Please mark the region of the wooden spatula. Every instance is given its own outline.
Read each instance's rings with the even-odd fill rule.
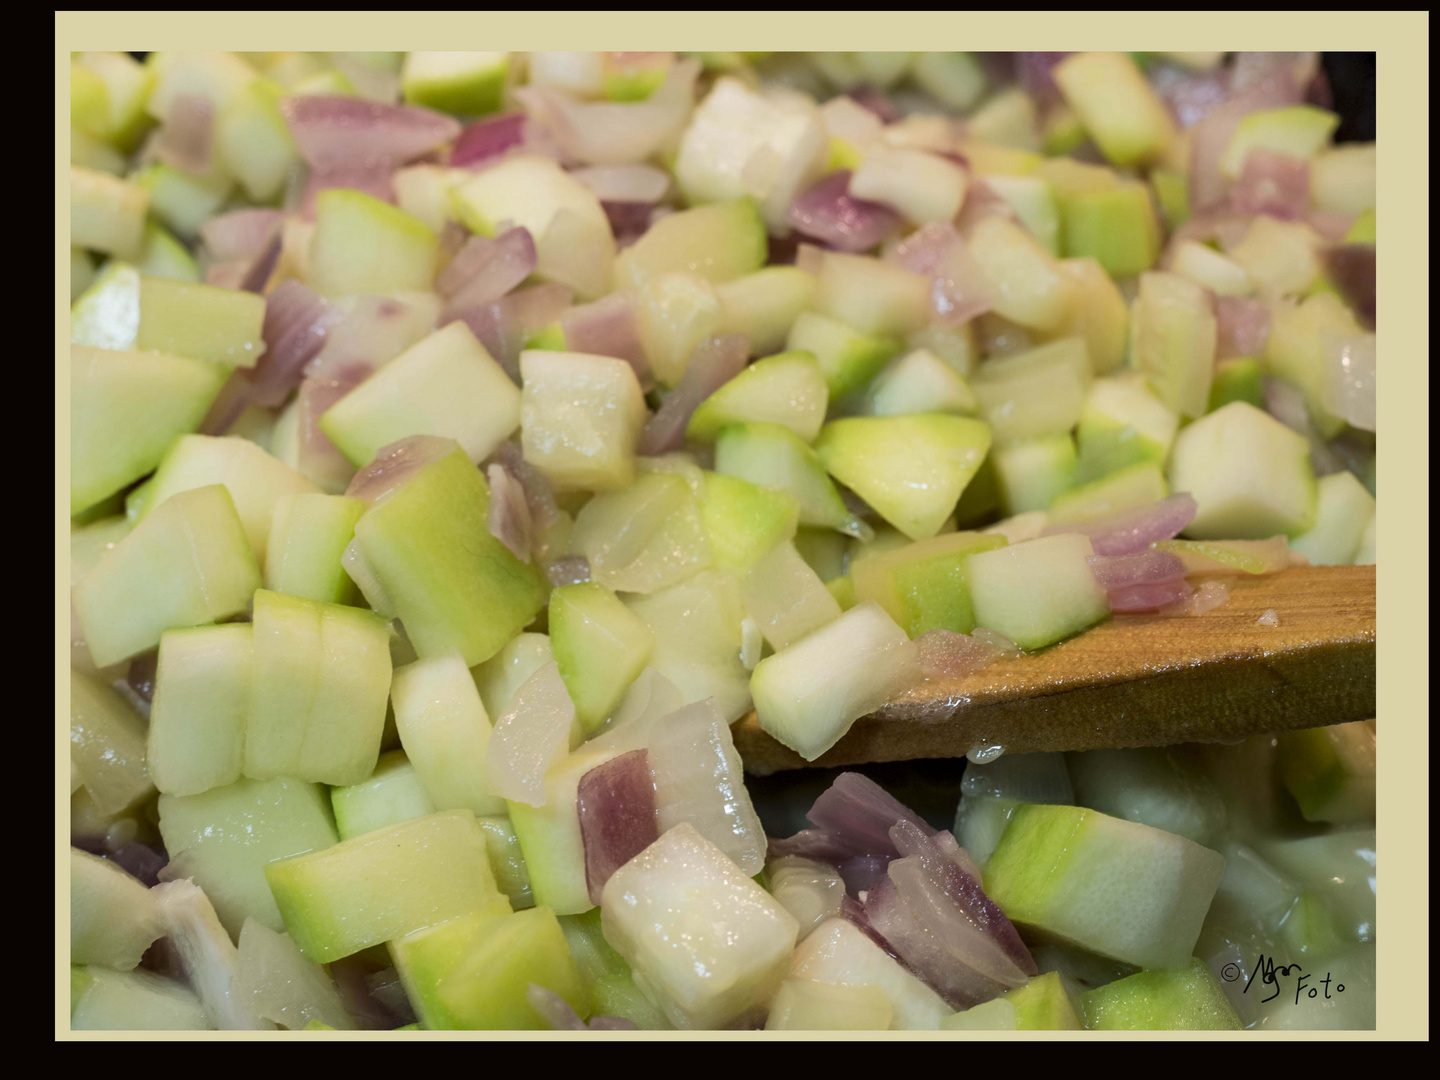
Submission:
[[[1005,752],[1061,751],[1167,745],[1185,742],[1238,739],[1255,734],[1374,718],[1376,689],[1375,566],[1293,568],[1268,576],[1213,575],[1230,589],[1229,603],[1202,615],[1173,617],[1120,615],[1048,650],[999,661],[966,677],[925,682],[875,715],[858,720],[846,736],[814,762],[808,762],[763,732],[753,712],[733,726],[734,739],[747,770],[759,776],[786,769],[961,756],[986,747],[1002,747]],[[1278,626],[1258,622],[1267,609],[1276,612]]]

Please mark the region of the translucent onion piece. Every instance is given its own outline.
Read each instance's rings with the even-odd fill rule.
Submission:
[[[1328,379],[1325,385],[1326,394],[1324,401],[1327,410],[1342,418],[1353,427],[1372,432],[1376,431],[1376,337],[1372,332],[1368,334],[1327,336],[1324,342]]]
[[[288,935],[277,932],[251,918],[246,918],[239,937],[236,989],[243,998],[248,996],[251,1009],[256,1015],[292,1030],[300,1030],[314,1020],[340,1030],[352,1030],[356,1025],[345,1008],[333,981],[323,967],[307,959]]]
[[[591,190],[602,203],[637,204],[655,204],[664,199],[670,189],[671,181],[669,174],[653,165],[630,165],[597,166],[575,170],[572,175]]]
[[[1106,590],[1111,612],[1126,613],[1152,611],[1187,602],[1194,593],[1194,588],[1182,578],[1167,581],[1137,584]]]
[[[967,918],[922,869],[919,858],[911,857],[892,862],[887,873],[866,895],[864,910],[874,931],[884,938],[910,969],[953,1007],[961,1010],[992,998],[1027,981],[1023,973],[1011,963],[994,940]]]
[[[803,940],[808,933],[827,919],[839,915],[847,887],[833,866],[821,861],[792,856],[774,860],[766,868],[770,891],[777,901],[796,918],[800,925],[799,939]]]
[[[977,627],[971,634],[975,639],[996,649],[1000,656],[1012,658],[1022,655],[1024,653],[1015,642],[1007,636],[999,632],[982,627]]]
[[[551,661],[537,670],[516,691],[506,711],[495,724],[487,749],[486,767],[491,791],[505,799],[536,807],[545,805],[545,775],[552,763],[563,757],[568,750],[570,732],[575,718],[575,709],[559,673],[557,662]]]
[[[237,950],[221,924],[210,901],[201,889],[188,879],[164,882],[153,889],[166,929],[166,937],[191,987],[196,991],[211,1022],[220,1030],[273,1030],[273,1024],[255,1014],[251,1002],[236,991]]]
[[[1177,606],[1177,610],[1162,609],[1162,614],[1175,614],[1200,615],[1224,605],[1229,602],[1229,592],[1227,586],[1217,581],[1208,581],[1198,586],[1192,596],[1182,604]]]
[[[767,839],[744,782],[743,763],[735,748],[730,729],[711,698],[681,708],[658,724],[650,741],[650,764],[653,772],[660,833],[686,821],[735,862],[748,875],[755,875],[764,867]]]
[[[587,888],[592,902],[598,906],[603,887],[615,871],[659,838],[662,829],[658,826],[656,789],[647,750],[637,749],[611,759],[585,773],[577,788],[577,808],[584,851]]]
[[[586,744],[587,750],[624,752],[649,746],[656,727],[684,705],[684,697],[675,685],[653,668],[647,666],[631,685],[612,714],[606,726]]]
[[[1198,507],[1193,497],[1185,493],[1176,493],[1149,505],[1124,510],[1102,518],[1048,526],[1043,534],[1078,533],[1090,537],[1095,555],[1124,555],[1143,551],[1154,541],[1174,538],[1192,521]]]
[[[942,629],[936,629],[927,632],[914,640],[921,670],[927,677],[958,678],[982,669],[999,658],[999,652],[990,644],[975,637]]]
[[[1107,590],[1145,584],[1153,584],[1172,581],[1184,577],[1186,572],[1184,563],[1172,553],[1149,549],[1127,555],[1111,556],[1091,556],[1087,560],[1098,583]]]

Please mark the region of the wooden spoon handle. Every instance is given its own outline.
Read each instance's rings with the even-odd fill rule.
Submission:
[[[816,761],[808,762],[761,731],[754,712],[738,721],[732,733],[747,770],[761,776],[780,770],[926,758],[948,758],[995,745],[1015,753],[1168,745],[1184,742],[1239,739],[1254,734],[1362,720],[1376,716],[1375,566],[1294,568],[1268,576],[1215,575],[1231,592],[1226,605],[1196,617],[1119,616],[1038,654],[1006,658],[966,677],[930,680],[874,715],[857,721],[848,734]],[[1257,621],[1267,610],[1276,612],[1278,626]]]

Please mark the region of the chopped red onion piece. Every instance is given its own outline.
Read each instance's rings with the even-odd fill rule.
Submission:
[[[1006,990],[1025,984],[1027,974],[1004,953],[996,941],[972,921],[925,870],[918,856],[893,861],[886,875],[867,894],[863,909],[876,933],[882,936],[913,972],[956,1009],[963,1009],[998,996]]]
[[[235,369],[223,384],[219,393],[210,406],[198,429],[199,434],[213,436],[225,435],[250,405],[251,384],[245,375],[245,369]]]
[[[1231,208],[1241,214],[1262,214],[1287,220],[1300,220],[1306,216],[1310,202],[1309,164],[1304,160],[1257,147],[1247,154],[1241,174],[1230,190],[1229,199]]]
[[[455,318],[465,323],[492,356],[514,379],[519,380],[518,357],[529,337],[558,319],[573,297],[573,289],[557,283],[547,282],[510,293],[496,301],[475,306],[455,313]]]
[[[1016,74],[1025,91],[1040,105],[1048,105],[1060,100],[1061,94],[1053,78],[1053,68],[1071,54],[1067,52],[1016,52],[1014,56]]]
[[[639,239],[667,208],[648,203],[606,201],[601,204],[616,240],[617,248],[624,248]]]
[[[1355,311],[1363,326],[1373,331],[1376,325],[1376,249],[1374,244],[1344,244],[1332,250],[1327,259],[1331,279],[1342,296]]]
[[[384,500],[421,468],[453,451],[458,445],[452,440],[426,435],[408,437],[381,448],[371,462],[357,472],[344,493],[373,505]]]
[[[683,445],[685,429],[693,412],[708,397],[744,369],[749,353],[749,338],[741,334],[730,334],[706,339],[693,353],[680,380],[642,430],[638,451],[642,455],[653,456],[677,449]]]
[[[872,780],[857,772],[846,772],[838,776],[830,788],[820,795],[806,816],[812,824],[842,838],[850,854],[893,855],[898,853],[891,839],[891,829],[897,822],[905,821],[928,834],[935,832],[921,819]]]
[[[1185,565],[1179,557],[1170,552],[1147,549],[1132,554],[1112,556],[1090,556],[1088,562],[1098,583],[1108,591],[1135,586],[1157,584],[1185,578]]]
[[[501,464],[490,464],[485,471],[491,496],[487,514],[487,530],[523,562],[529,563],[532,558],[533,526],[523,486]]]
[[[1011,922],[983,891],[980,871],[970,855],[948,830],[922,830],[909,821],[900,821],[892,828],[890,837],[902,858],[918,858],[925,871],[955,904],[962,908],[969,919],[992,936],[1014,963],[1029,975],[1037,974],[1033,959]]]
[[[266,348],[256,365],[243,373],[249,384],[249,403],[268,408],[279,407],[303,380],[305,367],[320,351],[330,330],[344,318],[344,312],[295,279],[286,279],[267,296],[262,334]]]
[[[1239,297],[1216,297],[1214,303],[1217,325],[1217,359],[1261,356],[1268,338],[1271,322],[1269,309],[1263,301]]]
[[[387,105],[347,96],[329,95],[304,95],[285,98],[280,106],[301,158],[316,171],[351,170],[381,167],[388,172],[454,140],[462,132],[458,122],[442,113],[420,107]]]
[[[588,559],[584,556],[564,556],[549,563],[545,568],[547,578],[552,588],[558,588],[565,585],[583,583],[591,580],[591,570]]]
[[[1150,611],[1185,601],[1195,591],[1183,577],[1164,581],[1140,583],[1106,590],[1111,612],[1128,613]]]
[[[445,313],[449,315],[499,300],[518,286],[534,271],[537,264],[537,252],[531,235],[523,226],[507,230],[493,240],[476,235],[465,244],[436,279],[436,291],[447,298]]]
[[[942,629],[937,629],[926,632],[914,640],[921,670],[929,677],[958,678],[982,669],[999,658],[1000,652],[991,644],[971,636]]]
[[[285,215],[279,210],[264,208],[248,208],[223,213],[210,218],[200,227],[200,238],[213,261],[222,262],[256,256],[264,250],[273,236],[279,233]]]
[[[524,459],[520,444],[511,439],[500,444],[491,456],[489,462],[501,464],[510,475],[518,481],[523,489],[533,526],[537,530],[543,532],[563,516],[555,501],[553,489],[547,477]]]
[[[1194,127],[1214,109],[1227,101],[1231,92],[1229,71],[1224,68],[1201,72],[1191,72],[1179,66],[1157,64],[1152,70],[1151,82],[1157,94],[1168,106],[1182,130]]]
[[[261,293],[279,259],[283,243],[282,234],[285,215],[278,210],[262,209],[247,209],[230,212],[213,218],[201,226],[200,233],[209,264],[206,270],[206,284]]]
[[[825,242],[836,250],[853,253],[869,251],[900,230],[901,220],[896,212],[881,204],[858,199],[848,194],[851,172],[842,170],[828,174],[797,197],[789,212],[789,222],[797,232],[807,237]]]
[[[1107,556],[1131,554],[1145,550],[1155,541],[1175,538],[1193,519],[1198,508],[1193,497],[1186,493],[1176,493],[1151,504],[1124,510],[1102,518],[1053,525],[1046,528],[1043,535],[1062,533],[1078,533],[1090,537],[1094,554]]]
[[[891,124],[901,119],[901,114],[894,104],[877,89],[867,84],[861,84],[848,91],[847,96],[857,104],[873,114],[884,124]]]
[[[947,222],[928,223],[908,237],[889,254],[890,260],[913,272],[932,278],[932,306],[939,321],[946,326],[958,326],[991,309],[996,298],[988,278],[953,225]]]
[[[654,383],[641,339],[636,299],[633,291],[621,290],[591,303],[572,307],[560,319],[567,348],[574,351],[625,360],[634,370],[642,389],[648,389]]]
[[[845,885],[847,895],[857,897],[871,889],[885,874],[892,857],[883,855],[861,855],[848,857],[837,864],[837,869]]]
[[[159,157],[168,164],[184,172],[197,175],[207,174],[211,167],[215,114],[213,102],[206,94],[182,93],[173,98],[164,123],[160,130],[155,149]]]
[[[1230,74],[1230,98],[1211,109],[1193,128],[1190,161],[1190,205],[1198,212],[1209,210],[1225,196],[1229,181],[1220,173],[1220,163],[1241,120],[1251,112],[1299,104],[1302,98],[1302,91],[1289,68],[1284,65],[1250,69],[1238,62]]]
[[[480,119],[466,126],[456,139],[450,157],[450,166],[471,168],[481,164],[488,164],[495,158],[513,148],[523,145],[526,140],[526,116],[522,111],[508,114]]]
[[[863,933],[875,944],[904,967],[908,971],[913,971],[889,943],[872,925],[863,903],[847,894],[842,898],[840,915]]]
[[[694,106],[693,89],[702,68],[698,60],[688,59],[672,65],[663,82],[648,98],[637,102],[578,102],[550,87],[531,85],[518,88],[514,93],[530,117],[555,140],[567,160],[581,164],[603,165],[636,164],[646,161],[667,146],[682,130]]]
[[[655,788],[647,750],[639,749],[620,755],[592,769],[581,778],[577,793],[577,807],[584,850],[587,886],[592,903],[599,905],[602,888],[615,871],[658,839],[659,833]]]

